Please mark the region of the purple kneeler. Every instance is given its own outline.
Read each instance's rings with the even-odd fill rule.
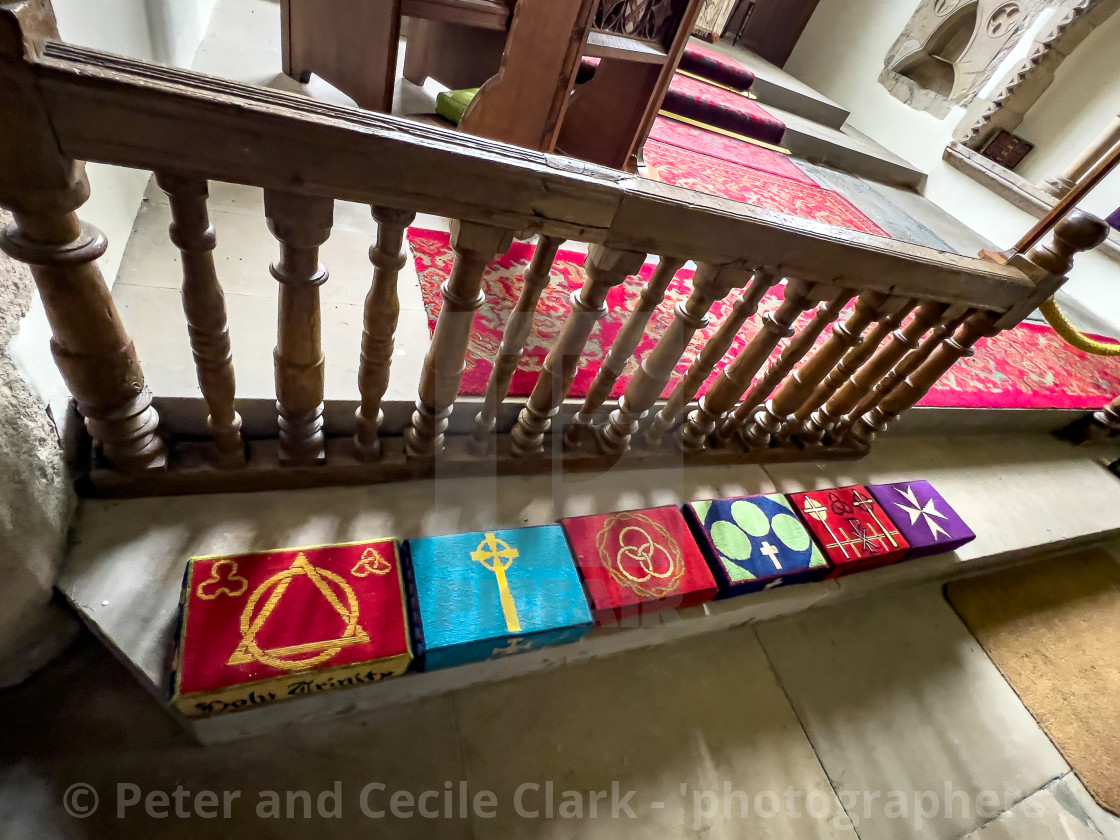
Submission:
[[[974,533],[928,481],[913,481],[888,484],[871,485],[867,488],[913,548],[904,560],[952,551],[976,538]]]

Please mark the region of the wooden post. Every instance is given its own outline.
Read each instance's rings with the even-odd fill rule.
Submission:
[[[743,441],[749,448],[763,448],[780,432],[786,416],[811,390],[832,366],[834,359],[859,338],[869,316],[863,311],[868,308],[861,297],[855,312],[845,323],[837,326],[829,340],[795,373],[791,374],[794,366],[808,354],[826,328],[835,320],[855,292],[847,287],[818,306],[816,313],[754,384],[720,429],[720,437],[725,439],[731,436],[732,430],[743,429]],[[776,387],[774,398],[767,400]]]
[[[589,249],[585,267],[588,278],[581,289],[572,295],[570,315],[544,361],[539,378],[511,433],[512,449],[516,455],[543,453],[543,440],[553,418],[570,389],[580,363],[584,349],[595,324],[607,314],[606,297],[610,289],[624,282],[627,276],[639,271],[646,254],[619,250],[594,245]]]
[[[168,196],[172,219],[168,235],[181,254],[183,278],[181,294],[200,389],[209,409],[207,424],[215,443],[217,467],[228,468],[243,466],[246,462],[245,445],[241,436],[241,418],[234,406],[236,388],[224,293],[217,276],[212,252],[216,244],[216,233],[209,221],[207,208],[208,186],[205,178],[167,173],[156,173],[157,184]]]
[[[786,431],[795,432],[808,442],[818,443],[821,438],[814,435],[808,426],[814,414],[819,412],[826,403],[858,373],[878,348],[916,306],[916,300],[909,300],[878,320],[863,338],[850,348],[810,396],[794,414]]]
[[[325,463],[325,437],[323,428],[324,360],[321,345],[321,321],[319,287],[328,279],[328,271],[318,262],[318,248],[328,239],[333,222],[334,200],[274,190],[266,190],[264,196],[268,227],[280,244],[280,258],[270,265],[270,273],[280,283],[277,345],[274,352],[275,380],[279,418],[280,463],[285,466]]]
[[[398,274],[408,258],[404,244],[405,231],[415,217],[414,213],[387,207],[372,207],[371,212],[378,225],[376,242],[369,250],[369,258],[373,266],[373,278],[364,303],[363,328],[358,380],[361,403],[356,412],[355,448],[359,457],[366,461],[377,460],[382,453],[378,434],[383,418],[381,403],[389,383],[395,333],[400,309],[397,286]]]
[[[618,407],[611,415],[601,434],[602,447],[608,452],[620,453],[626,450],[642,416],[651,408],[669,382],[675,367],[697,331],[708,325],[708,313],[715,302],[727,296],[735,286],[747,281],[748,271],[738,266],[724,266],[701,263],[694,279],[693,290],[688,299],[678,306],[674,320],[632,378],[619,402]]]
[[[760,302],[767,292],[780,278],[775,272],[764,269],[755,273],[749,284],[733,305],[727,317],[714,334],[704,345],[684,376],[674,389],[662,410],[657,414],[645,433],[646,443],[651,447],[659,446],[665,433],[676,427],[690,402],[694,399],[700,388],[730,349],[746,320],[756,313]]]
[[[540,236],[531,263],[523,279],[522,289],[514,309],[510,314],[483,400],[483,406],[476,418],[476,426],[470,443],[473,453],[483,455],[490,451],[490,444],[500,406],[505,399],[531,331],[535,313],[540,297],[551,281],[551,268],[562,240],[558,237]]]
[[[685,260],[671,257],[661,257],[658,266],[640,294],[639,301],[616,337],[608,354],[593,381],[580,411],[574,416],[565,436],[565,444],[573,448],[581,442],[585,431],[591,427],[593,416],[604,404],[644,335],[653,314],[664,299],[667,289],[677,272],[684,264]]]
[[[165,468],[167,459],[165,444],[158,434],[159,421],[135,351],[95,260],[106,251],[106,238],[96,228],[79,220],[75,212],[90,195],[83,165],[61,155],[39,88],[39,84],[25,58],[38,52],[46,38],[58,38],[53,12],[47,0],[0,4],[0,66],[4,71],[0,90],[0,205],[11,210],[15,219],[0,235],[0,250],[30,266],[52,331],[51,347],[55,362],[85,421],[87,429],[106,459],[119,470],[134,475]]]
[[[691,413],[681,432],[682,446],[689,451],[699,451],[705,447],[707,439],[727,413],[746,392],[754,377],[781,341],[793,334],[792,325],[802,313],[820,299],[821,293],[814,284],[799,280],[787,280],[783,301],[776,310],[762,317],[762,328],[732,362],[722,370],[714,383],[701,400],[698,408]]]
[[[452,225],[450,242],[457,256],[450,275],[440,291],[444,301],[424,362],[416,407],[410,427],[405,432],[406,454],[412,458],[433,458],[443,450],[444,436],[465,367],[465,357],[473,325],[474,315],[485,299],[481,289],[486,264],[496,255],[509,249],[513,235],[502,229],[470,222],[455,221]]]

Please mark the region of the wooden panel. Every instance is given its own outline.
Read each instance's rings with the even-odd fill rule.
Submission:
[[[651,44],[623,36],[595,30],[588,34],[586,47],[583,54],[590,57],[609,58],[662,65],[670,58],[665,51]]]
[[[479,87],[499,71],[506,40],[505,22],[500,28],[482,28],[439,20],[428,20],[412,18],[405,52],[404,79],[421,86],[429,76],[451,89],[462,89]]]
[[[391,111],[400,31],[400,0],[281,0],[282,26],[282,66],[285,74],[305,84],[313,72],[352,98],[362,108],[384,112]]]
[[[736,43],[754,52],[766,60],[780,67],[784,66],[820,0],[756,0],[749,17],[739,32]]]
[[[487,28],[505,31],[508,27],[515,0],[402,0],[402,14],[412,18],[437,20],[479,28]]]
[[[459,128],[467,133],[542,151],[552,151],[561,122],[571,98],[570,94],[595,0],[569,0],[563,3],[545,0],[517,4],[498,74],[486,81],[468,107]]]

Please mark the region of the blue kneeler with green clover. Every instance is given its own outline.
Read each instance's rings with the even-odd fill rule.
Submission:
[[[707,559],[719,586],[720,598],[782,585],[822,579],[830,569],[825,557],[785,497],[776,494],[687,503],[683,511]]]

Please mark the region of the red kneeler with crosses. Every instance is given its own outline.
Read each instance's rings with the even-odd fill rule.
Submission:
[[[908,553],[910,545],[864,486],[849,486],[841,488],[789,494],[788,498],[820,546],[832,568],[829,578],[897,562]]]

